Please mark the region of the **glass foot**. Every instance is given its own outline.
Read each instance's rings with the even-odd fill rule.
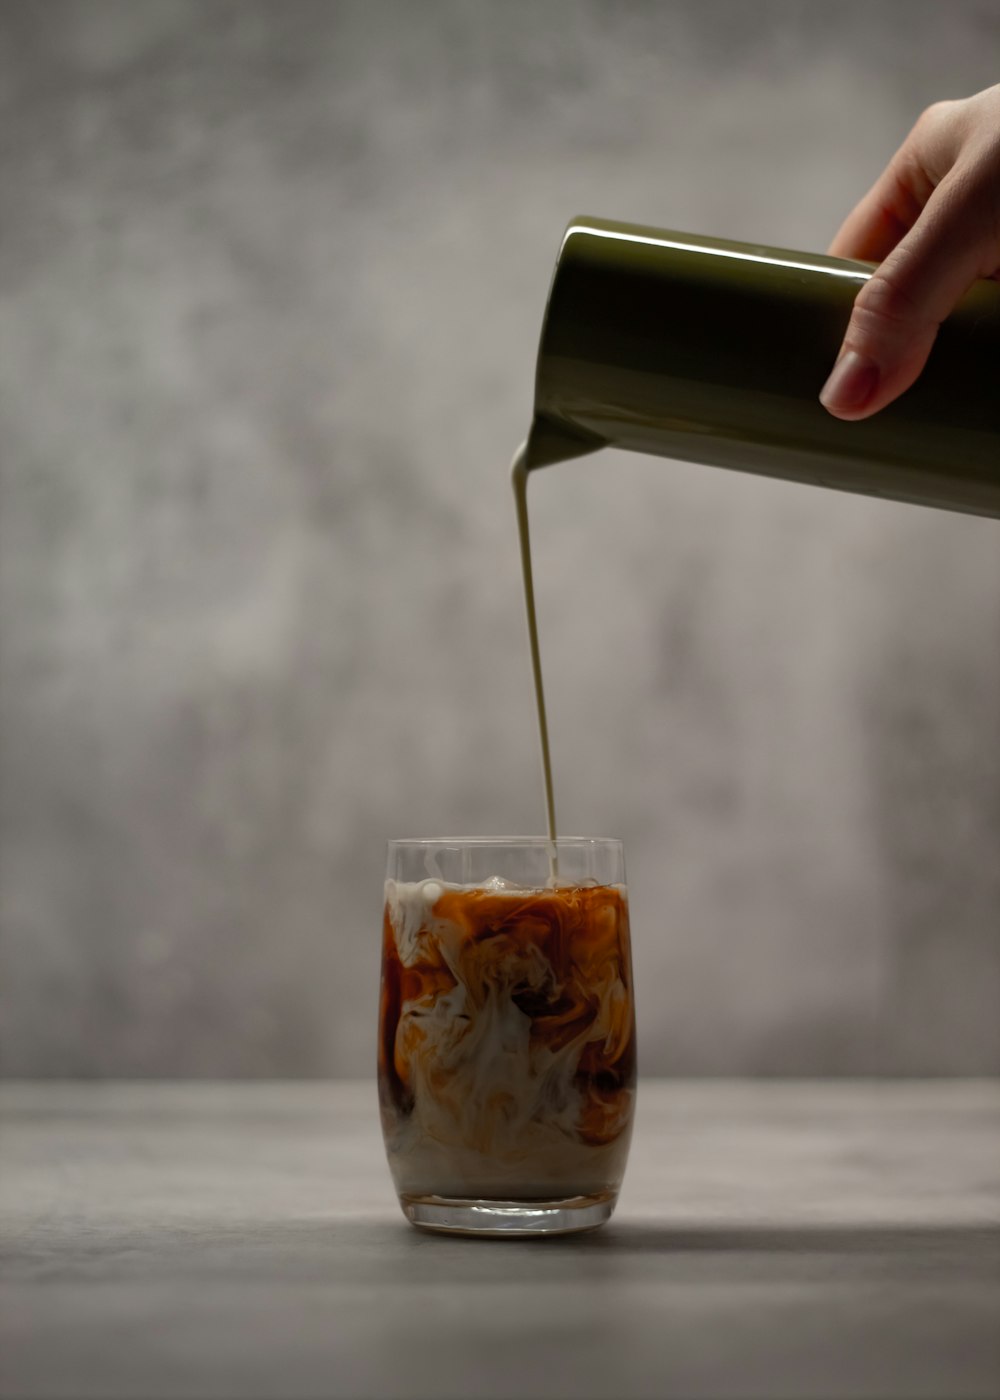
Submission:
[[[524,1237],[565,1234],[594,1229],[605,1223],[612,1215],[618,1196],[609,1192],[597,1195],[579,1196],[555,1200],[519,1201],[451,1198],[428,1195],[417,1196],[401,1195],[400,1202],[407,1219],[416,1226],[430,1231],[492,1237]]]

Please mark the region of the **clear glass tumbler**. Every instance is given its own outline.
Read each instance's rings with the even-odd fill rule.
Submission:
[[[563,838],[554,844],[541,837],[403,840],[389,842],[384,920],[378,1071],[381,1116],[388,1160],[404,1214],[417,1227],[481,1235],[543,1235],[594,1228],[611,1217],[623,1177],[632,1128],[636,1079],[634,1006],[624,855],[621,841],[599,838]]]

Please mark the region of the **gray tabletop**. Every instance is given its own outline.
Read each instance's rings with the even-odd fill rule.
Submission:
[[[873,1083],[646,1083],[641,1086],[637,1131],[621,1205],[610,1226],[588,1235],[536,1241],[486,1241],[425,1235],[405,1224],[383,1160],[372,1084],[10,1084],[2,1087],[0,1393],[9,1397],[608,1397],[997,1397],[1000,1393],[1000,1086],[993,1082]]]

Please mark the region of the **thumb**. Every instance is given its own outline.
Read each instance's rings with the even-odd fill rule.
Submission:
[[[850,421],[863,419],[880,410],[910,387],[924,368],[939,327],[980,272],[981,247],[964,199],[959,201],[953,180],[946,179],[935,189],[915,224],[868,280],[857,295],[838,359],[819,397],[831,415]]]

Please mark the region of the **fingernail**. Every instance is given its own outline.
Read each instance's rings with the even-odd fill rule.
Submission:
[[[871,398],[877,387],[879,376],[878,366],[871,360],[853,351],[846,351],[837,361],[820,394],[820,401],[827,410],[835,414],[845,411],[855,411],[864,407]]]

